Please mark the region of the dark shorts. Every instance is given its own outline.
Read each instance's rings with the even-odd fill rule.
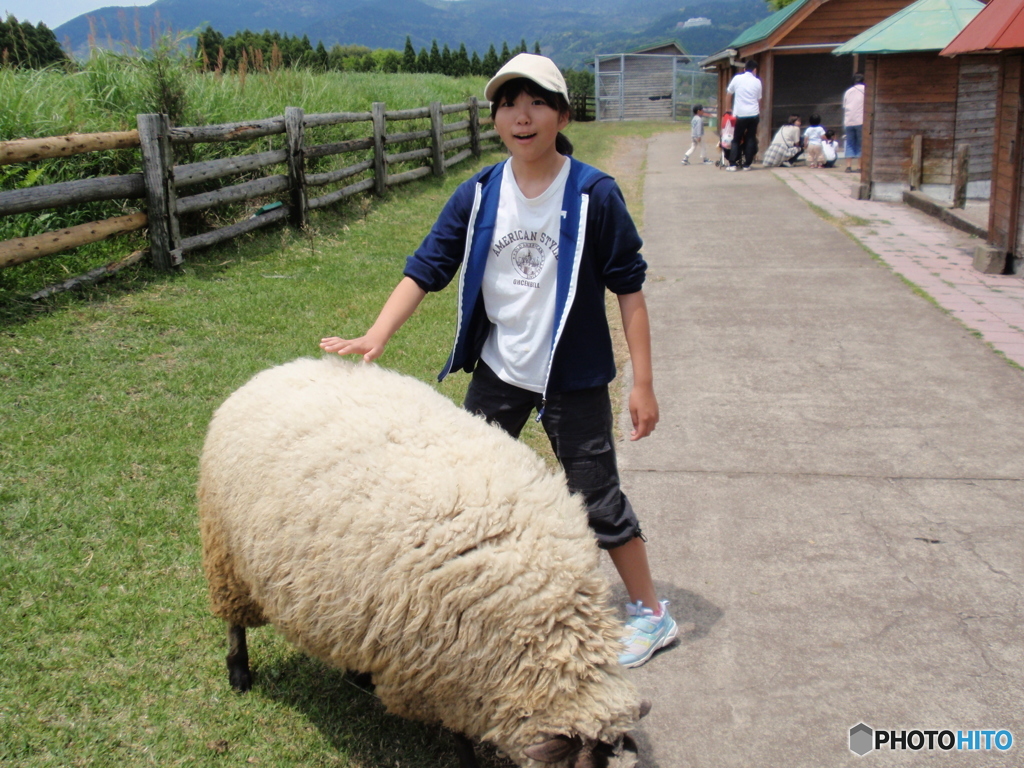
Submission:
[[[554,452],[565,472],[570,491],[581,494],[586,506],[590,525],[602,549],[611,549],[625,544],[642,534],[637,518],[627,498],[621,490],[614,447],[612,410],[607,385],[593,388],[549,395],[541,420]],[[475,370],[464,404],[466,410],[484,417],[517,438],[533,411],[541,407],[542,395],[505,383],[482,361]]]

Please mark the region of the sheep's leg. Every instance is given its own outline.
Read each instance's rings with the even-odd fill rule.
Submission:
[[[229,650],[227,657],[227,664],[230,682],[233,689],[239,692],[244,692],[250,690],[252,683],[252,678],[249,667],[246,638],[246,630],[244,626],[229,624],[228,630]]]
[[[456,752],[458,756],[460,768],[478,768],[473,742],[462,734],[452,731]]]

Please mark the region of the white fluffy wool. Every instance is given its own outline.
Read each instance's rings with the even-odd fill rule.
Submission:
[[[212,418],[202,457],[199,493],[204,559],[215,614],[242,627],[270,622],[296,646],[338,668],[372,673],[377,693],[390,712],[418,720],[439,722],[474,739],[491,741],[522,765],[534,765],[521,750],[556,734],[615,741],[639,719],[639,697],[617,663],[621,627],[609,606],[607,583],[598,570],[598,550],[581,503],[529,448],[462,409],[423,383],[376,366],[327,358],[302,359],[262,372],[228,398]]]

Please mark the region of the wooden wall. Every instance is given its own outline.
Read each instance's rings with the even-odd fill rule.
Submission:
[[[870,63],[866,70],[867,99],[871,102],[872,126],[870,148],[870,183],[906,183],[909,177],[912,137],[919,134],[924,137],[922,184],[951,184],[956,122],[956,102],[959,84],[959,65],[957,61],[932,54],[896,54],[867,57]]]
[[[996,105],[999,75],[999,57],[995,55],[956,56],[959,66],[959,73],[954,144],[959,145],[965,143],[970,146],[968,182],[989,181],[992,177],[993,142],[995,131]]]
[[[1015,51],[999,56],[1000,68],[994,142],[995,152],[989,214],[989,242],[1002,250],[1020,255],[1022,241],[1019,208],[1022,177],[1020,172],[1021,140],[1021,111],[1024,104],[1022,97],[1024,54]]]
[[[661,55],[625,54],[620,57],[601,60],[599,64],[601,76],[611,77],[608,83],[618,85],[616,72],[621,76],[621,89],[622,99],[620,103],[605,102],[602,106],[601,119],[646,120],[673,120],[675,71],[673,57]]]
[[[829,0],[815,10],[799,25],[774,45],[781,46],[819,44],[824,43],[843,43],[908,6],[914,0]]]

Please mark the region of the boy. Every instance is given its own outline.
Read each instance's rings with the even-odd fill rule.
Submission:
[[[707,115],[700,103],[693,106],[693,117],[691,121],[691,146],[685,154],[681,162],[684,165],[689,165],[689,156],[694,150],[699,147],[701,156],[704,164],[711,164],[712,161],[708,158],[702,139],[704,131],[704,127],[703,118]]]

